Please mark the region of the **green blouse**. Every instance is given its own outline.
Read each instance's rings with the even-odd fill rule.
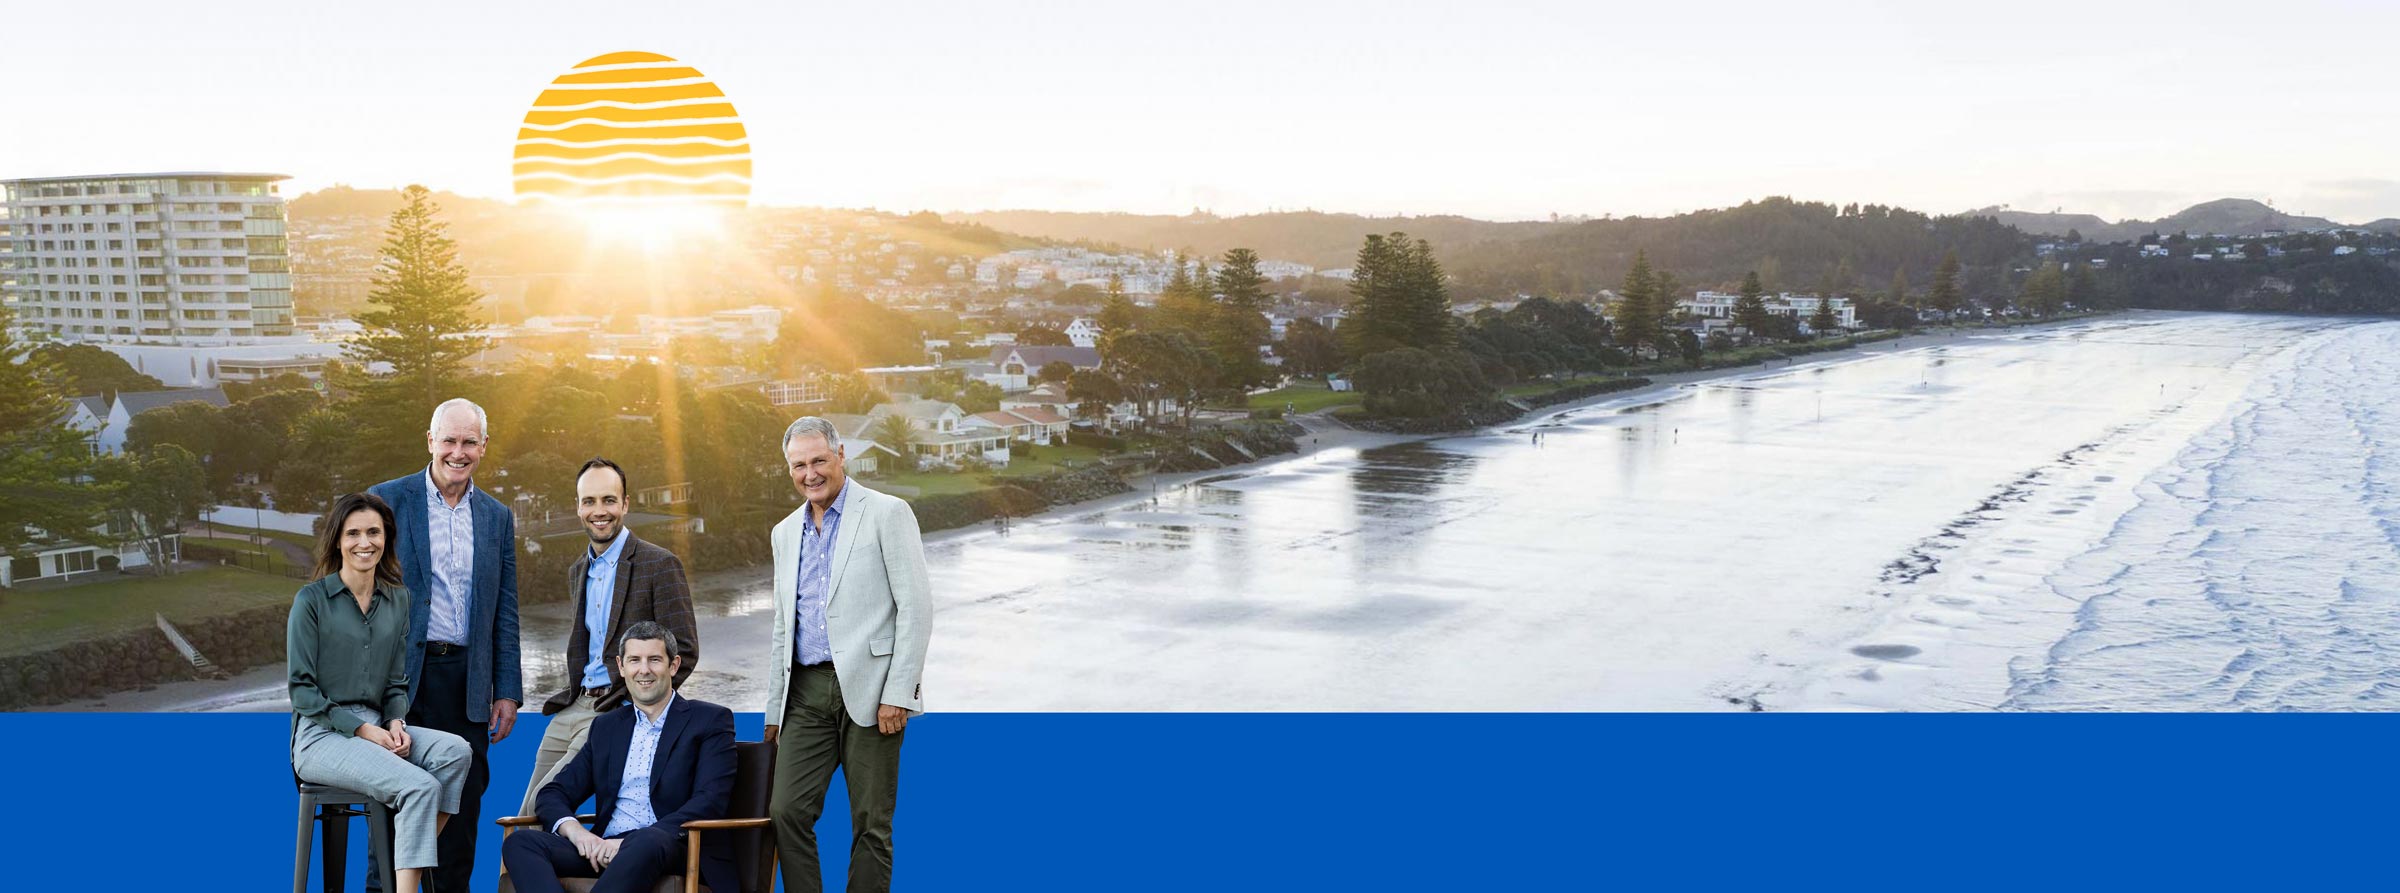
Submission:
[[[385,721],[406,716],[409,705],[409,684],[404,665],[409,621],[408,589],[397,585],[377,584],[364,613],[337,573],[305,585],[295,596],[286,632],[290,699],[295,715],[346,735],[354,735],[362,719],[339,705],[378,707]]]

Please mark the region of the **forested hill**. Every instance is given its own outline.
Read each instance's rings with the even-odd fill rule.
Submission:
[[[2222,234],[2232,236],[2253,236],[2269,232],[2309,232],[2336,228],[2344,225],[2324,218],[2285,214],[2264,203],[2250,199],[2226,198],[2197,204],[2175,214],[2155,220],[2130,219],[2112,224],[2091,214],[2038,213],[1990,208],[1969,212],[1977,216],[1990,216],[2035,235],[2063,238],[2071,233],[2091,242],[2119,242],[2141,240],[2152,235],[2165,236],[2183,232],[2191,235]],[[2382,221],[2361,228],[2375,229]]]
[[[1988,218],[1932,217],[1908,210],[1875,205],[1831,205],[1777,197],[1666,218],[1631,218],[1584,221],[1536,237],[1510,242],[1492,241],[1436,248],[1462,297],[1495,297],[1516,294],[1588,294],[1621,282],[1637,251],[1646,253],[1652,266],[1674,273],[1684,285],[1703,288],[1729,287],[1751,271],[1757,271],[1769,290],[1885,290],[1895,271],[1903,271],[1920,290],[1946,252],[1956,250],[1966,271],[1962,281],[1972,295],[1980,278],[1995,278],[2010,260],[2030,253],[2030,237]]]
[[[342,184],[295,196],[288,201],[288,215],[294,219],[361,216],[383,221],[406,203],[398,189],[359,189]],[[436,191],[433,199],[446,213],[480,215],[505,210],[508,206],[504,203],[488,199],[472,198],[445,191]]]
[[[1350,267],[1366,235],[1399,231],[1430,240],[1440,249],[1487,241],[1513,241],[1556,231],[1570,225],[1550,222],[1494,222],[1456,216],[1378,217],[1305,211],[1226,217],[1198,213],[1180,216],[1034,211],[998,211],[944,214],[947,220],[979,223],[1004,232],[1058,240],[1108,244],[1143,251],[1187,250],[1213,258],[1233,248],[1250,248],[1266,259],[1291,261],[1322,268]]]
[[[1465,300],[1520,294],[1588,295],[1620,283],[1636,251],[1647,250],[1653,262],[1695,287],[1729,286],[1749,270],[1759,269],[1770,288],[1813,289],[1848,265],[1848,287],[1885,288],[1894,270],[1905,267],[1920,289],[1946,250],[1958,249],[1971,281],[1980,266],[1995,273],[2002,260],[2030,250],[2030,238],[1986,219],[1940,218],[1882,206],[1841,206],[1770,198],[1736,207],[1665,217],[1548,222],[1494,222],[1454,216],[1374,217],[1309,211],[1228,217],[1013,211],[946,215],[1006,232],[1145,250],[1188,249],[1210,257],[1241,246],[1269,259],[1294,261],[1322,268],[1349,267],[1366,235],[1399,232],[1430,241],[1452,279],[1454,297]]]

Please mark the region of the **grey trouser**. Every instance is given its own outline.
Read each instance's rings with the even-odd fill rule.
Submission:
[[[349,789],[369,796],[394,807],[394,869],[429,869],[437,864],[437,814],[453,814],[459,811],[473,752],[461,737],[435,729],[408,725],[411,747],[405,759],[363,738],[347,736],[311,721],[299,720],[292,741],[292,766],[303,781]],[[381,717],[369,707],[338,707],[360,716],[366,723],[382,725]]]
[[[590,725],[599,714],[595,708],[599,697],[580,694],[558,713],[549,718],[547,727],[539,746],[522,804],[516,814],[522,816],[537,815],[536,802],[539,791],[561,771],[585,745]],[[570,804],[571,811],[577,804]]]

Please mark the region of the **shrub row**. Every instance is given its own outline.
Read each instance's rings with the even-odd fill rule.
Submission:
[[[1552,391],[1521,398],[1529,407],[1541,407],[1579,400],[1603,394],[1638,388],[1651,384],[1648,378],[1633,377],[1629,378],[1603,380],[1572,385]]]

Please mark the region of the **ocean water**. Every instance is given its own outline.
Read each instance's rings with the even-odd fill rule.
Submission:
[[[2378,362],[2400,324],[2314,318],[2144,314],[1756,372],[1571,411],[1497,432],[1297,459],[1115,508],[943,543],[933,551],[942,613],[926,691],[953,710],[2218,709],[2357,706],[2382,683],[2378,606],[2390,598],[2391,529],[2375,451],[2392,439],[2372,410],[2400,371]]]
[[[2400,682],[2400,526],[2400,495],[2391,461],[2400,440],[2400,322],[2292,320],[2275,340],[2234,362],[2256,370],[2223,409],[2134,420],[1995,491],[1993,500],[1918,554],[1939,555],[1945,564],[1895,591],[1900,604],[1837,658],[1811,666],[1786,688],[1791,706],[1818,708],[2201,711],[2390,709]],[[2219,340],[2204,322],[2156,333],[2196,344]]]
[[[2342,328],[2308,340],[2280,356],[2230,413],[2142,485],[2140,503],[2121,517],[2102,541],[2043,580],[2043,588],[2078,605],[2071,629],[2048,648],[2012,660],[2005,709],[2214,710],[2312,710],[2389,709],[2400,702],[2400,464],[2400,323]]]

